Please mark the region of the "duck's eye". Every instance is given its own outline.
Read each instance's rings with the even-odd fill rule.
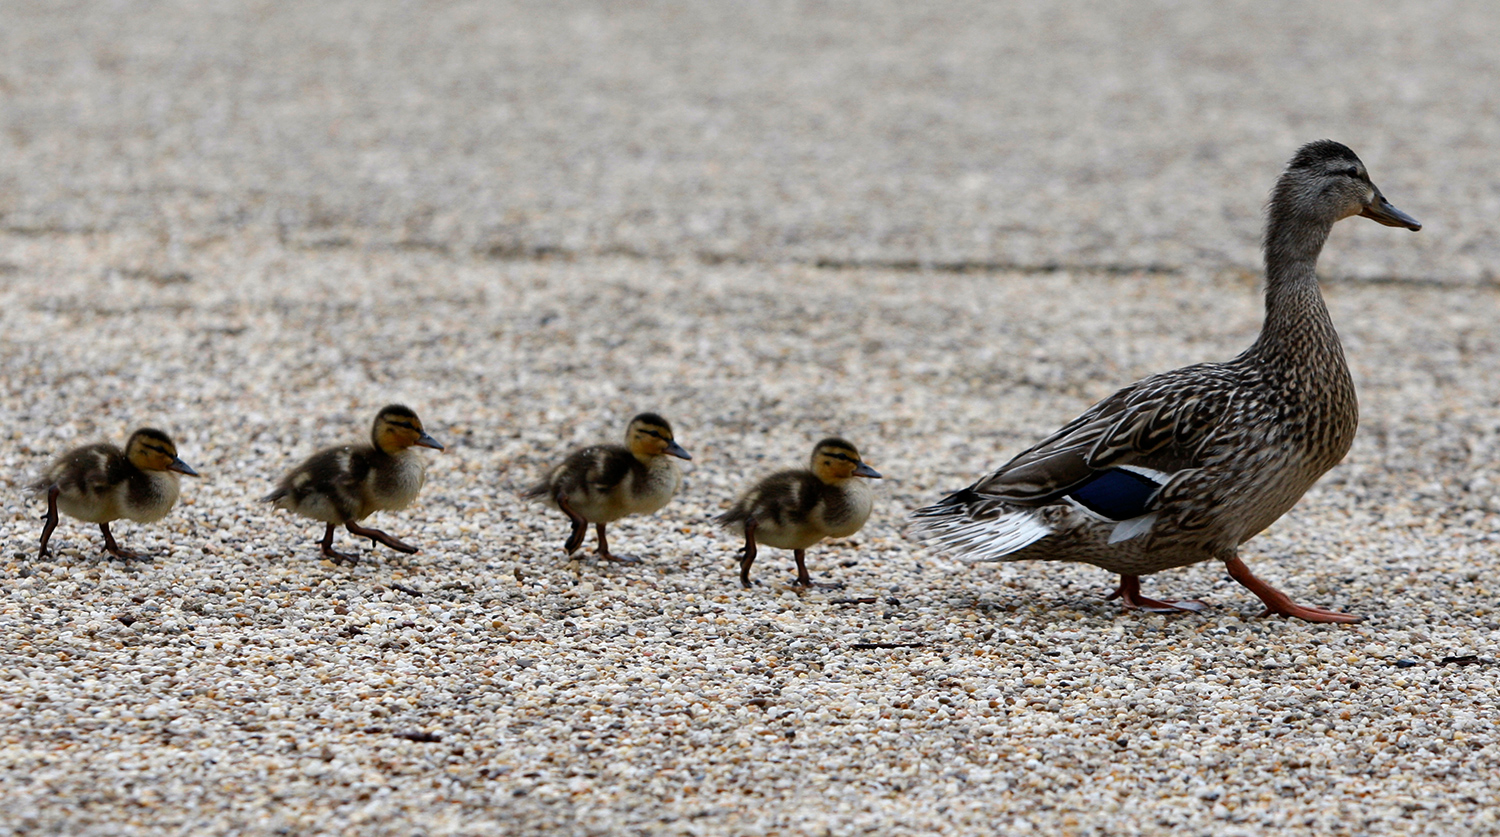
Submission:
[[[1351,166],[1340,170],[1336,174],[1358,179],[1360,176],[1359,168]]]

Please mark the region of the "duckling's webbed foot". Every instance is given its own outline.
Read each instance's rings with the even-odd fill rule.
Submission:
[[[1353,623],[1362,620],[1359,616],[1308,606],[1297,605],[1288,596],[1252,574],[1243,562],[1236,556],[1225,560],[1226,568],[1231,577],[1257,595],[1266,606],[1266,615],[1275,614],[1320,623]]]
[[[335,531],[335,524],[328,524],[324,537],[320,544],[321,555],[337,565],[347,564],[351,566],[357,565],[360,559],[356,554],[345,553],[334,550],[332,544]]]
[[[570,534],[564,545],[565,554],[570,556],[581,547],[587,531],[587,521],[580,515],[576,513],[563,495],[560,493],[554,496],[554,500],[558,506],[569,518],[572,526]]]
[[[814,582],[811,578],[805,564],[805,550],[794,550],[794,558],[798,571],[798,575],[794,586],[823,589],[840,589],[844,587],[844,583],[836,582]]]
[[[1126,608],[1135,609],[1158,613],[1186,612],[1199,612],[1209,607],[1206,603],[1196,600],[1156,600],[1141,595],[1139,577],[1135,575],[1121,574],[1119,587],[1104,599],[1107,601],[1119,598]]]
[[[418,552],[418,548],[405,543],[394,537],[382,531],[371,528],[363,527],[353,521],[348,521],[344,524],[348,530],[355,535],[365,537],[371,540],[382,544],[396,551],[406,554],[414,554]]]
[[[749,577],[750,570],[757,555],[757,550],[754,536],[756,522],[753,518],[747,521],[745,529],[746,541],[739,560],[740,570],[740,581],[743,588],[748,589],[752,586]]]
[[[604,523],[596,524],[598,540],[598,553],[601,558],[605,560],[620,563],[640,563],[641,559],[633,556],[614,555],[608,549]]]
[[[141,559],[145,557],[142,554],[120,547],[114,539],[107,523],[101,523],[100,527],[104,538],[106,551],[111,557],[126,561]]]
[[[48,553],[48,545],[50,537],[58,522],[57,500],[61,487],[54,485],[47,491],[48,511],[41,517],[45,522],[41,537],[38,559],[45,558]]]

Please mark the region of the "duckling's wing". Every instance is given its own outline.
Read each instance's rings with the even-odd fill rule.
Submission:
[[[129,476],[130,466],[121,449],[107,443],[87,445],[68,451],[51,464],[40,479],[31,484],[32,490],[43,493],[55,485],[69,493],[95,496],[103,494],[113,486],[124,482]]]
[[[798,525],[808,522],[823,496],[823,484],[811,471],[790,469],[768,475],[745,492],[731,507],[715,519],[719,524],[733,528],[752,518],[778,526]]]
[[[615,445],[596,445],[575,450],[544,479],[525,491],[528,497],[572,496],[606,493],[620,485],[630,472],[636,460],[626,447]]]
[[[1151,377],[1117,392],[969,488],[970,492],[1004,503],[1033,506],[1047,504],[1091,482],[1107,470],[1131,466],[1167,475],[1201,465],[1203,452],[1215,429],[1234,408],[1235,377],[1220,364],[1203,364]]]

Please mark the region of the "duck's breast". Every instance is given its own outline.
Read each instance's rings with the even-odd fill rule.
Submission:
[[[425,460],[411,448],[388,457],[388,461],[379,464],[371,469],[365,479],[367,506],[365,514],[380,510],[397,510],[406,508],[417,498],[425,481]]]

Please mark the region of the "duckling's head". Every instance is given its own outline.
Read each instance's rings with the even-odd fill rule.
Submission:
[[[372,442],[379,450],[393,454],[414,446],[419,446],[442,450],[444,446],[425,432],[421,421],[414,411],[401,404],[392,404],[382,409],[375,418],[372,429]]]
[[[198,477],[198,473],[178,457],[175,445],[168,435],[161,431],[153,428],[142,428],[135,431],[128,440],[126,447],[126,457],[137,469],[153,471],[170,471]]]
[[[830,437],[821,441],[815,446],[811,458],[811,469],[816,476],[825,483],[836,483],[845,481],[855,477],[880,478],[882,475],[864,463],[854,445],[840,438]]]
[[[1294,224],[1330,225],[1341,219],[1357,215],[1371,219],[1388,226],[1404,227],[1414,231],[1422,229],[1418,221],[1391,205],[1371,181],[1364,165],[1350,148],[1333,140],[1320,140],[1306,144],[1299,149],[1274,187],[1269,205],[1272,226],[1279,220]]]
[[[671,427],[665,419],[654,413],[643,413],[634,417],[628,425],[625,436],[626,446],[638,459],[647,460],[657,456],[668,455],[685,460],[691,460],[691,455],[674,441]]]

